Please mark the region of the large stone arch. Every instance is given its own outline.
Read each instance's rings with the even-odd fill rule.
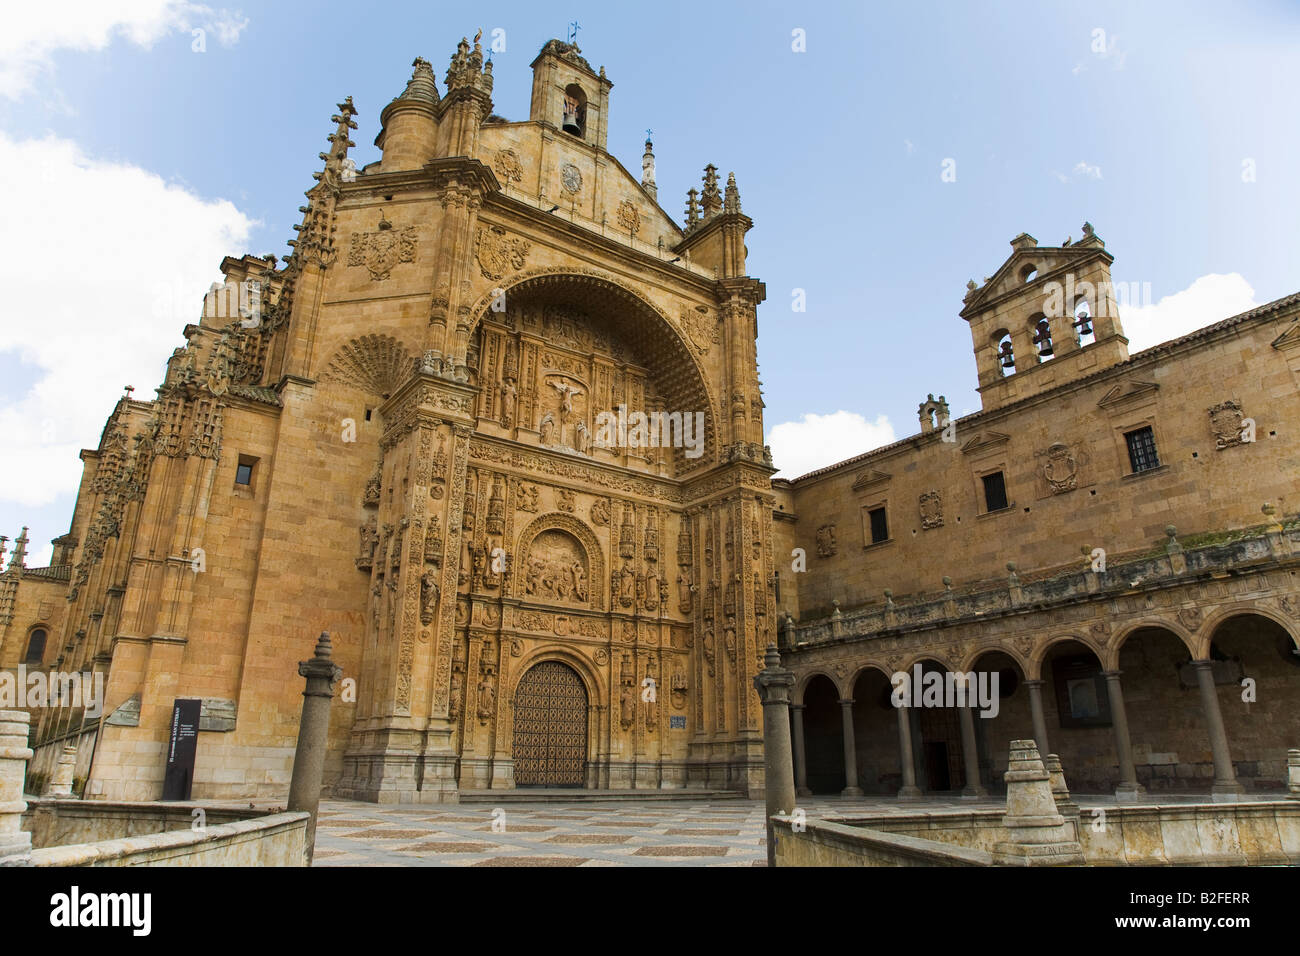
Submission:
[[[1042,679],[1042,666],[1052,648],[1059,644],[1070,642],[1082,645],[1094,654],[1103,669],[1108,669],[1106,648],[1084,634],[1067,632],[1054,635],[1042,641],[1035,646],[1025,669],[1025,680]]]
[[[1119,658],[1123,646],[1134,633],[1145,628],[1165,630],[1174,635],[1183,645],[1192,657],[1196,657],[1196,641],[1188,630],[1176,622],[1157,617],[1144,617],[1135,621],[1126,622],[1123,626],[1117,629],[1112,639],[1107,646],[1102,662],[1105,670],[1119,670]]]
[[[527,550],[538,535],[549,530],[558,530],[571,534],[585,551],[589,564],[588,587],[590,596],[589,607],[593,610],[603,611],[607,606],[606,602],[608,583],[603,552],[596,536],[585,523],[569,514],[560,512],[550,512],[533,519],[517,536],[515,548],[515,565],[510,580],[510,594],[517,597],[522,596],[525,570],[522,566]]]
[[[672,408],[682,411],[701,410],[706,412],[705,441],[700,463],[716,461],[719,445],[718,430],[726,419],[696,348],[677,322],[641,292],[609,272],[588,268],[567,267],[524,270],[502,281],[486,292],[471,307],[470,339],[503,291],[508,310],[512,296],[531,295],[544,301],[549,298],[572,305],[592,305],[606,312],[620,313],[619,334],[648,356],[659,356],[658,369]]]
[[[600,715],[607,711],[608,703],[602,692],[602,685],[593,663],[571,645],[555,642],[545,642],[535,647],[523,656],[513,670],[506,711],[507,726],[498,728],[498,732],[509,744],[512,754],[514,746],[515,701],[521,682],[534,666],[548,662],[560,663],[574,671],[585,690],[587,699],[586,757],[589,781],[591,768],[600,760],[601,725]]]
[[[980,658],[992,653],[1000,653],[1010,658],[1020,669],[1022,674],[1028,679],[1030,665],[1020,652],[1008,643],[997,642],[983,644],[968,651],[960,662],[957,669],[963,672],[969,672],[974,669],[974,665]]]
[[[815,668],[802,674],[797,677],[792,703],[796,705],[802,705],[807,687],[818,676],[824,677],[832,683],[841,699],[843,699],[843,694],[840,682],[828,669]]]
[[[1300,650],[1300,635],[1296,623],[1273,608],[1258,602],[1248,601],[1217,607],[1198,627],[1194,636],[1195,650],[1193,654],[1194,659],[1202,660],[1208,659],[1214,635],[1220,626],[1233,617],[1253,615],[1265,618],[1274,622],[1285,631],[1296,647]]]

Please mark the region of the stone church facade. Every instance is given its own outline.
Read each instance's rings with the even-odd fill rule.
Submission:
[[[530,117],[514,123],[492,113],[493,71],[477,43],[460,42],[439,89],[429,62],[417,59],[409,85],[379,115],[381,160],[358,171],[348,157],[357,109],[342,102],[288,262],[250,256],[222,262],[227,285],[210,296],[153,400],[123,397],[86,462],[70,535],[51,570],[9,566],[0,667],[15,668],[29,655],[33,630],[49,635],[38,662],[57,671],[96,669],[107,677],[105,715],[68,707],[37,711],[35,772],[47,773],[55,751],[78,744],[77,780],[90,798],[157,799],[175,699],[202,698],[195,797],[283,796],[290,775],[302,690],[295,666],[328,630],[345,678],[332,713],[326,783],[337,795],[384,802],[453,802],[461,791],[535,786],[762,789],[760,712],[750,684],[765,644],[775,638],[770,474],[754,352],[763,283],[745,274],[747,218],[734,180],[707,166],[680,228],[658,204],[650,141],[635,177],[606,148],[612,82],[572,45],[551,40],[534,60]],[[703,436],[625,428],[598,434],[601,422],[651,414],[703,422]]]
[[[551,40],[534,59],[530,118],[514,123],[492,113],[492,69],[476,43],[460,42],[439,89],[430,63],[418,58],[408,87],[379,114],[380,161],[358,170],[348,156],[357,109],[342,102],[289,258],[232,257],[152,399],[123,396],[86,463],[71,525],[48,568],[27,568],[25,529],[0,576],[0,670],[93,671],[106,681],[102,714],[73,706],[35,708],[31,787],[74,745],[78,791],[93,799],[158,799],[175,700],[201,698],[195,798],[282,798],[287,791],[302,697],[296,668],[327,630],[344,675],[332,711],[325,782],[335,795],[384,802],[451,802],[466,792],[525,786],[762,791],[761,705],[751,683],[772,640],[798,676],[792,715],[798,784],[804,793],[984,793],[998,786],[1010,739],[1036,738],[1080,791],[1212,790],[1224,796],[1281,785],[1286,747],[1299,745],[1300,455],[1300,294],[1130,356],[1110,280],[1111,255],[1093,230],[1053,248],[1022,234],[993,278],[968,287],[961,314],[972,332],[983,410],[953,421],[942,396],[921,403],[918,434],[798,479],[772,481],[756,358],[757,310],[766,289],[745,271],[747,218],[735,182],[708,165],[679,227],[659,204],[649,141],[636,177],[606,149],[612,82],[572,45]],[[998,674],[1000,708],[987,720],[968,707],[892,707],[890,676],[913,670]],[[703,421],[702,441],[672,444],[601,425],[641,413]]]

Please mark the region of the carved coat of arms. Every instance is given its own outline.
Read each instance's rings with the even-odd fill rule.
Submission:
[[[1222,449],[1242,442],[1242,411],[1241,406],[1237,401],[1227,400],[1208,409],[1212,432],[1216,440],[1216,449]]]
[[[919,508],[923,529],[929,529],[944,526],[942,492],[936,490],[925,493],[919,496]]]
[[[413,225],[397,231],[385,220],[381,220],[379,230],[371,233],[352,232],[348,266],[365,266],[370,273],[372,280],[378,281],[388,279],[393,267],[400,263],[413,262],[416,254],[417,228]]]
[[[1047,461],[1043,467],[1043,473],[1053,494],[1059,494],[1073,490],[1077,487],[1077,462],[1069,447],[1062,443],[1055,443],[1048,448]]]
[[[639,230],[640,224],[639,212],[634,204],[626,199],[619,204],[617,211],[617,218],[621,227],[633,233]]]
[[[475,240],[476,256],[482,274],[486,279],[499,280],[511,269],[517,270],[522,268],[525,264],[530,245],[529,241],[516,237],[509,237],[504,229],[498,226],[487,226],[480,229]]]

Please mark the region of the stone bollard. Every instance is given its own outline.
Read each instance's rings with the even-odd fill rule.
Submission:
[[[1004,776],[1007,784],[1007,814],[1002,818],[1009,840],[995,845],[993,854],[996,865],[1041,866],[1081,865],[1085,862],[1080,844],[1057,807],[1051,785],[1051,778],[1033,740],[1016,740],[1011,742],[1009,768]]]
[[[63,797],[71,797],[73,793],[73,786],[77,753],[77,744],[66,744],[61,751],[53,773],[47,792],[48,796]]]
[[[332,662],[332,647],[329,632],[321,632],[313,659],[299,663],[298,673],[307,679],[287,808],[291,811],[305,811],[310,813],[306,835],[305,854],[307,866],[311,864],[314,851],[314,841],[326,749],[330,709],[334,684],[342,675],[342,669]]]
[[[31,834],[21,829],[22,816],[27,807],[23,794],[27,763],[34,754],[28,746],[29,714],[23,711],[0,711],[0,866],[30,865]]]
[[[765,758],[766,829],[768,865],[775,867],[775,837],[771,817],[778,814],[789,815],[795,810],[796,800],[790,733],[790,693],[795,681],[793,672],[783,668],[775,644],[768,643],[764,660],[765,666],[752,680],[762,700]]]
[[[1081,817],[1081,808],[1072,799],[1065,778],[1059,756],[1055,754],[1048,754],[1044,760],[1044,766],[1049,774],[1052,795],[1058,810],[1063,816],[1077,818]]]
[[[1289,749],[1287,763],[1288,768],[1287,783],[1289,799],[1300,800],[1300,749]]]

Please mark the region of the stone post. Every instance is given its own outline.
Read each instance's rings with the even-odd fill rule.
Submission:
[[[807,785],[805,743],[803,725],[803,717],[804,705],[792,705],[793,719],[793,749],[795,769],[796,789],[797,796],[810,796],[811,792]]]
[[[970,696],[975,690],[967,676],[958,671],[957,678],[966,689],[958,699],[957,720],[962,729],[962,761],[966,767],[966,786],[962,788],[962,800],[981,800],[989,794],[979,776],[979,747],[975,743],[975,715],[971,713]]]
[[[23,711],[0,711],[0,866],[30,865],[31,834],[21,829],[21,818],[27,807],[23,794],[27,762],[34,754],[28,746],[30,715]]]
[[[71,797],[73,793],[73,787],[77,749],[75,744],[69,743],[64,746],[59,756],[47,791],[48,795],[58,797]]]
[[[847,798],[863,797],[864,793],[858,785],[856,761],[856,745],[852,711],[853,699],[839,700],[842,710],[843,741],[846,785],[840,796]]]
[[[1065,779],[1061,762],[1057,754],[1048,754],[1044,759],[1044,765],[1049,774],[1052,794],[1058,810],[1064,816],[1077,818],[1081,816],[1081,809],[1072,799]]]
[[[342,676],[342,669],[332,662],[332,648],[329,632],[321,632],[313,659],[299,663],[298,673],[306,678],[302,712],[288,800],[287,810],[309,812],[305,849],[306,862],[309,866],[312,861],[331,703],[334,683]]]
[[[1289,799],[1300,800],[1300,749],[1289,749],[1288,753],[1287,766],[1287,786]],[[0,834],[0,842],[2,842],[2,834]]]
[[[775,866],[775,836],[771,819],[775,815],[790,815],[795,808],[796,799],[791,757],[790,722],[788,711],[791,690],[795,682],[795,676],[790,670],[783,668],[775,644],[768,643],[764,659],[765,667],[753,679],[753,683],[761,698],[763,710],[765,765],[766,826],[768,865]]]
[[[1045,681],[1041,679],[1025,680],[1029,696],[1029,703],[1034,736],[1040,753],[1046,753],[1050,750],[1043,706],[1042,691]]]
[[[1116,744],[1117,756],[1121,780],[1115,791],[1117,801],[1135,801],[1146,789],[1137,782],[1132,749],[1120,679],[1121,671],[1105,671],[1104,675],[1106,683]]]
[[[1085,861],[1077,837],[1058,809],[1053,794],[1049,775],[1032,740],[1016,740],[1011,743],[1009,768],[1005,775],[1007,786],[1007,812],[1002,821],[1009,840],[994,845],[994,862],[1000,865],[1035,866],[1083,865]]]
[[[1210,660],[1193,660],[1192,665],[1196,674],[1201,700],[1207,723],[1216,778],[1212,787],[1212,799],[1217,802],[1233,802],[1245,791],[1236,778],[1222,717]]]
[[[906,706],[897,706],[897,712],[901,771],[902,775],[902,785],[897,796],[900,801],[913,801],[922,799],[922,793],[916,784],[915,767],[910,721],[910,708]]]

